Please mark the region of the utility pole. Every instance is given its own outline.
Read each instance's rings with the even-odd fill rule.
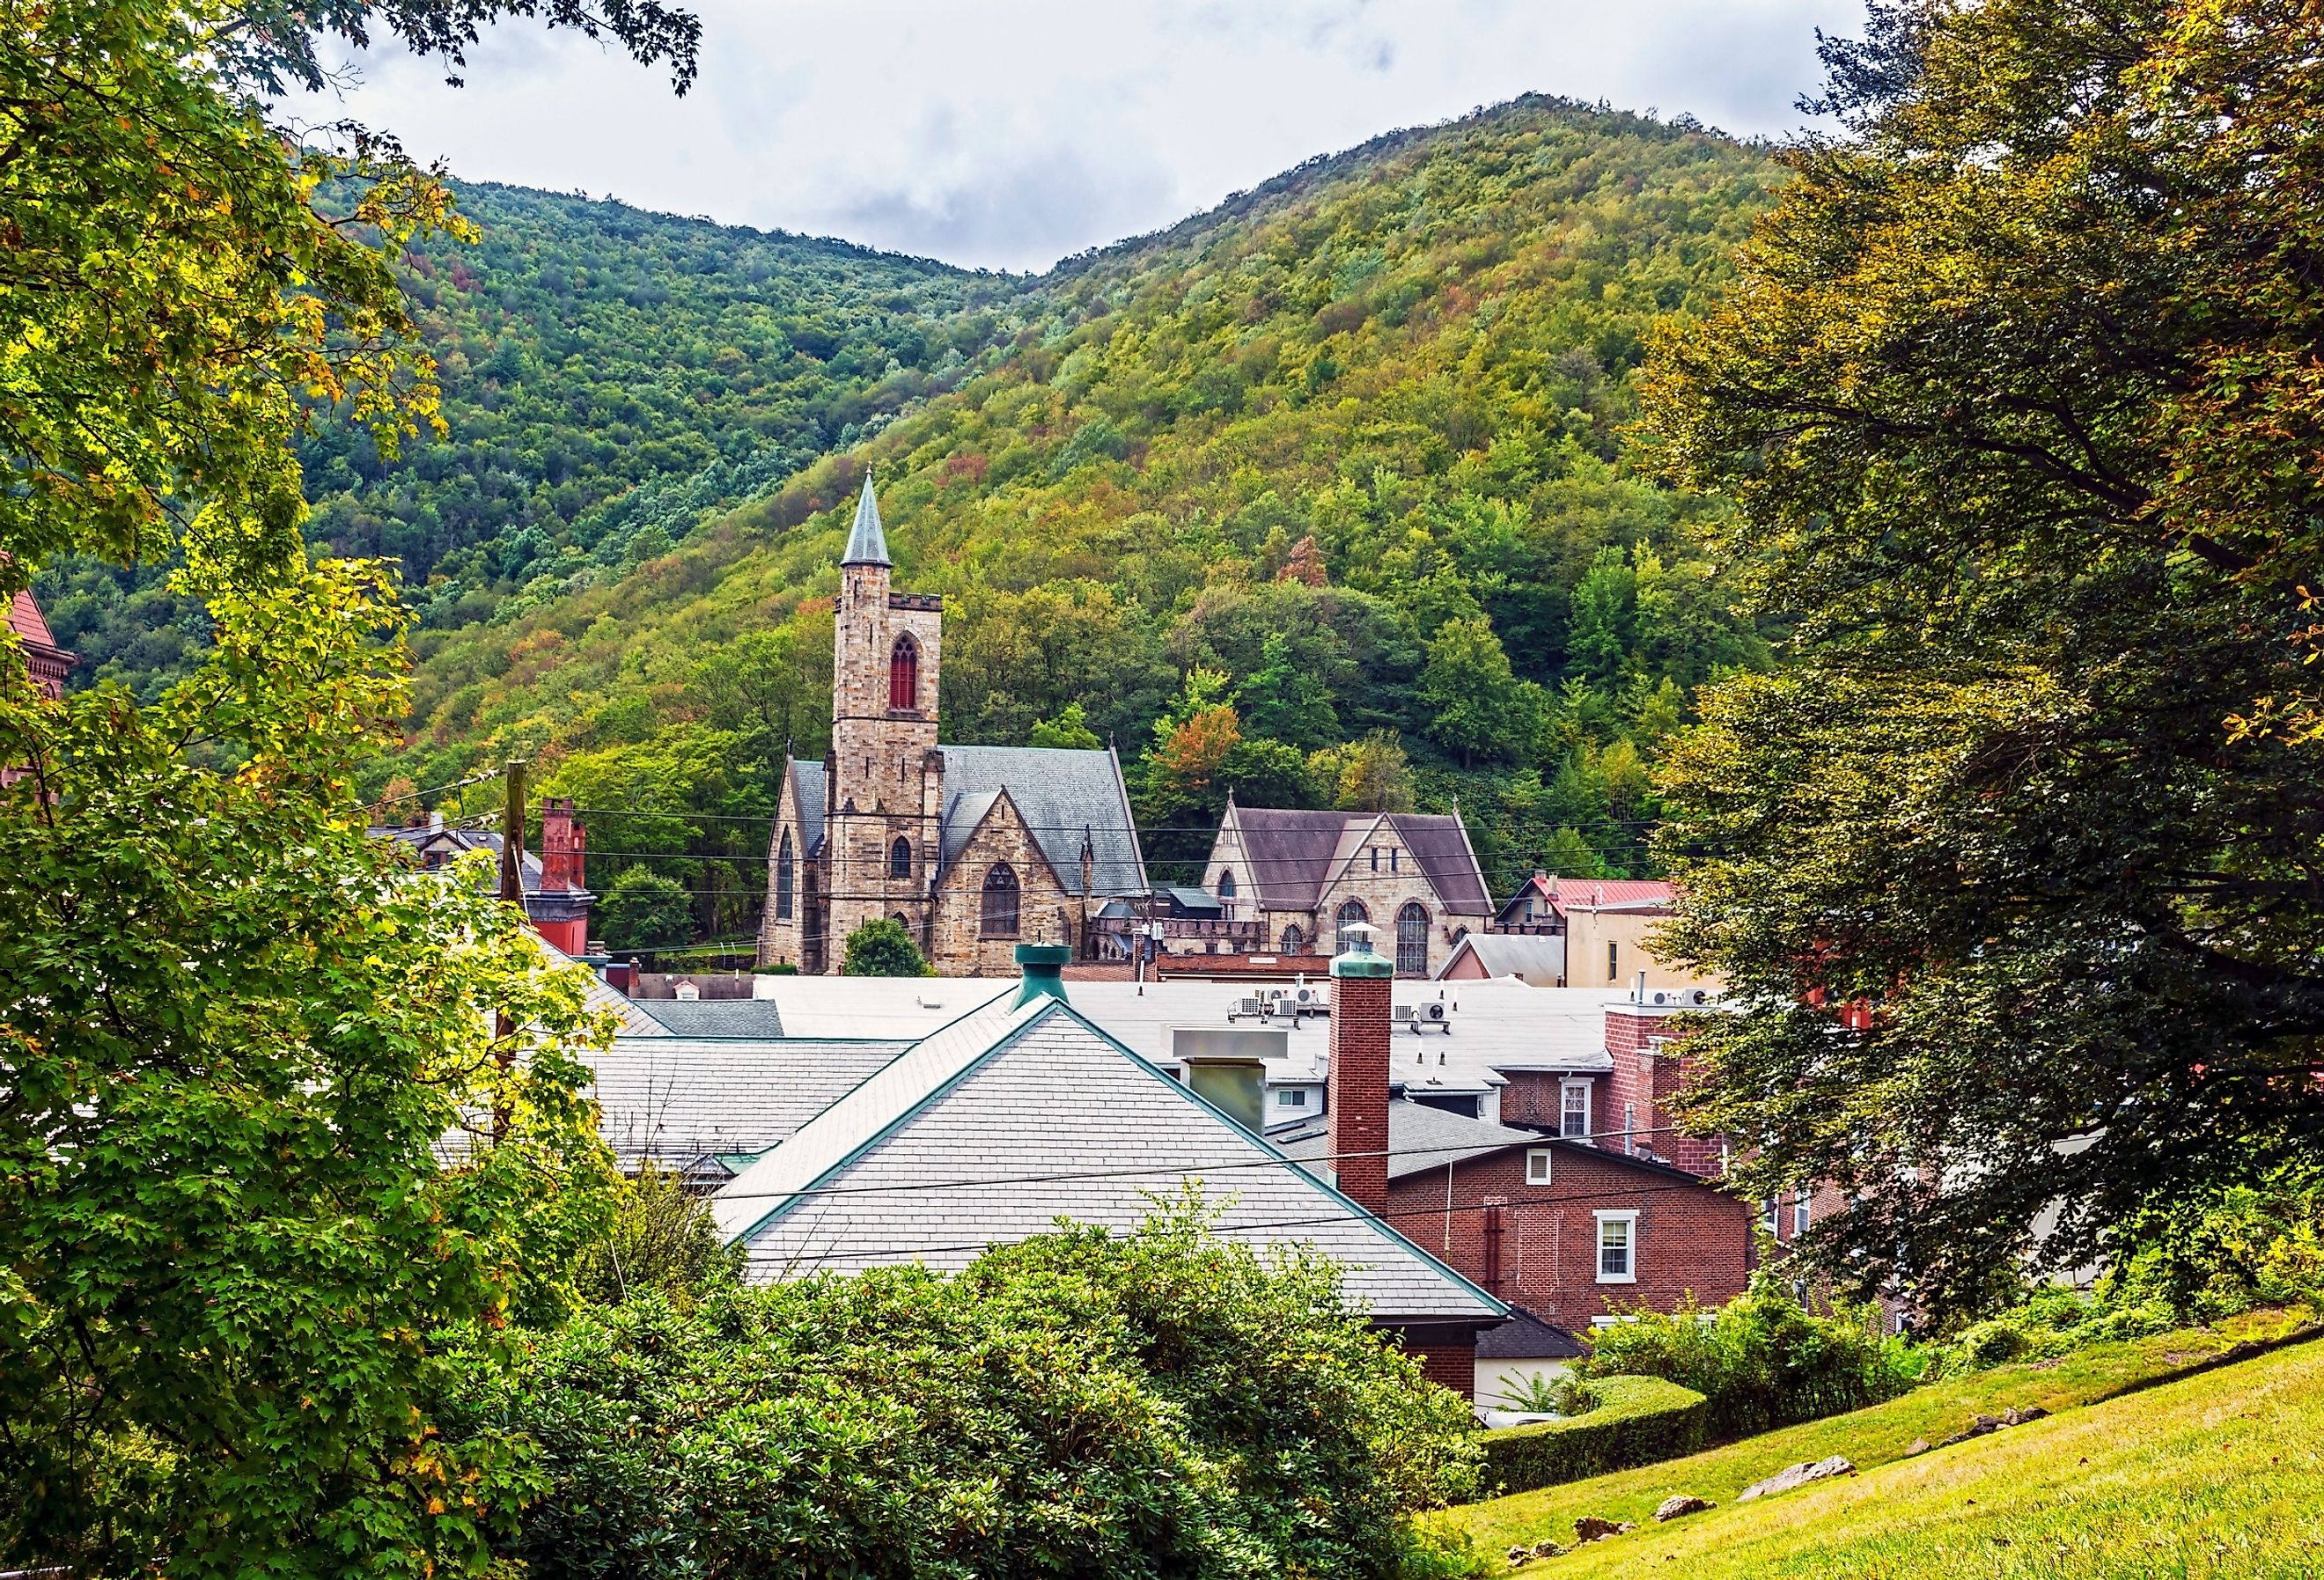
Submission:
[[[509,759],[504,767],[504,799],[501,820],[499,900],[516,907],[521,918],[523,913],[521,854],[525,820],[525,759]],[[495,1014],[495,1057],[504,1081],[513,1069],[515,1022],[504,1009]],[[495,1145],[505,1137],[511,1117],[504,1096],[496,1096],[493,1117],[493,1138]]]

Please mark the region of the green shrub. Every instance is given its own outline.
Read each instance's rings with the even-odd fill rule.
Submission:
[[[1554,1413],[1571,1418],[1588,1413],[1600,1404],[1600,1396],[1586,1383],[1570,1375],[1551,1376],[1537,1372],[1525,1376],[1508,1385],[1502,1396],[1508,1408],[1516,1411]]]
[[[509,1368],[478,1367],[464,1408],[539,1445],[543,1492],[498,1553],[537,1580],[700,1580],[704,1576],[1171,1576],[1204,1580],[1278,1573],[1416,1580],[1458,1566],[1411,1513],[1474,1496],[1478,1452],[1471,1413],[1347,1307],[1333,1266],[1315,1256],[1263,1259],[1181,1209],[1128,1236],[1074,1227],[990,1252],[952,1279],[914,1266],[716,1292],[688,1308],[653,1294],[579,1316],[558,1332],[521,1335]]]
[[[603,1236],[582,1248],[574,1270],[575,1290],[584,1298],[604,1306],[657,1292],[683,1306],[737,1281],[745,1258],[741,1247],[725,1245],[718,1233],[706,1198],[687,1195],[676,1173],[649,1164],[635,1177],[623,1180],[614,1195],[614,1211]]]
[[[844,948],[843,973],[850,976],[921,977],[934,975],[905,924],[892,918],[875,918],[863,922],[848,936]]]
[[[1665,1378],[1706,1396],[1709,1431],[1720,1441],[1868,1406],[1903,1394],[1923,1379],[1927,1359],[1901,1338],[1882,1335],[1877,1308],[1840,1307],[1827,1315],[1809,1311],[1771,1276],[1762,1273],[1746,1294],[1713,1310],[1690,1305],[1671,1315],[1638,1308],[1619,1323],[1592,1331],[1593,1354],[1576,1368],[1583,1376],[1640,1375]]]
[[[1599,1378],[1589,1387],[1599,1401],[1590,1412],[1569,1419],[1498,1429],[1483,1434],[1485,1484],[1500,1492],[1517,1492],[1565,1483],[1615,1470],[1654,1463],[1695,1452],[1709,1441],[1708,1406],[1703,1394],[1657,1377],[1617,1375]]]

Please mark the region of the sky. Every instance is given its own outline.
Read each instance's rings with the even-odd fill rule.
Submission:
[[[705,34],[698,83],[679,99],[665,69],[638,66],[616,47],[519,22],[495,30],[470,55],[463,88],[445,85],[443,65],[387,47],[339,57],[348,69],[341,90],[288,106],[314,121],[351,116],[396,134],[414,156],[445,159],[456,176],[612,197],[647,208],[848,240],[978,268],[1039,271],[1063,256],[1167,226],[1308,157],[1536,90],[1697,119],[1738,135],[1784,134],[1802,124],[1793,101],[1816,82],[1814,29],[1852,34],[1862,22],[1858,0],[699,0]]]

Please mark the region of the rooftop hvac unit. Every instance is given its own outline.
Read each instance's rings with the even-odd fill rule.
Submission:
[[[1443,1022],[1447,1017],[1447,1007],[1443,1002],[1433,1002],[1421,1006],[1418,1012],[1422,1018],[1433,1022]]]

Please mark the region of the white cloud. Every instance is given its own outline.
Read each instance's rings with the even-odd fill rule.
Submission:
[[[1306,158],[1396,127],[1443,119],[1532,89],[1697,117],[1744,135],[1794,126],[1794,97],[1816,81],[1812,29],[1850,31],[1861,24],[1861,0],[969,0],[946,5],[897,0],[702,0],[705,37],[700,80],[686,99],[614,48],[512,23],[473,52],[463,89],[445,87],[440,65],[383,48],[356,62],[362,80],[345,98],[296,106],[312,119],[355,115],[468,177],[612,196],[651,208],[849,239],[973,265],[1020,269],[1172,222]]]

